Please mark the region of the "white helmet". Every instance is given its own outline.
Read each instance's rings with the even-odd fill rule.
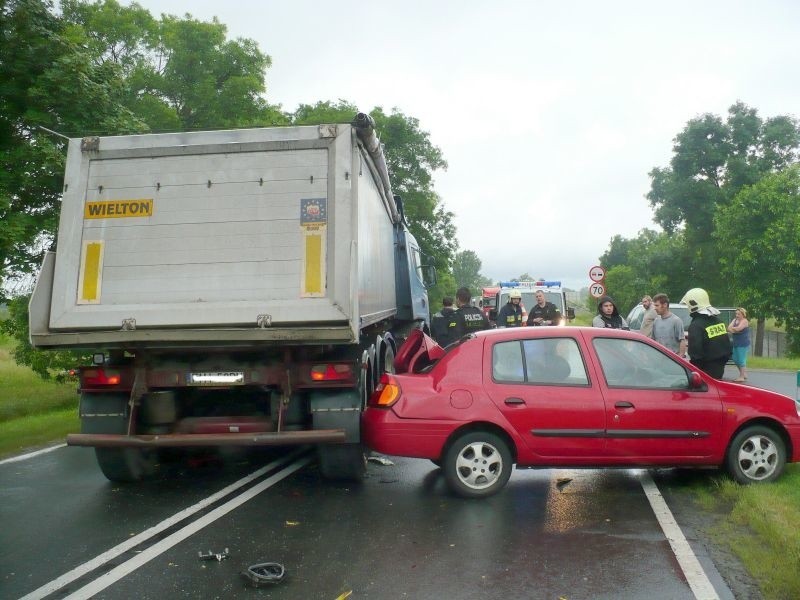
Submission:
[[[703,288],[693,288],[686,292],[686,293],[680,301],[680,303],[688,306],[691,314],[707,308],[711,306],[708,294]]]
[[[509,293],[509,301],[516,298],[517,299],[521,299],[522,297],[521,292],[518,290],[511,290]]]

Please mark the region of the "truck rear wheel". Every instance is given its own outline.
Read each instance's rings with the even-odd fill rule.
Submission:
[[[321,475],[326,479],[339,480],[362,481],[366,471],[366,461],[362,445],[358,443],[348,443],[350,444],[322,445],[318,446],[318,457]]]
[[[111,481],[125,483],[138,481],[154,473],[158,464],[156,451],[136,448],[95,448],[96,457],[99,466],[105,477]]]

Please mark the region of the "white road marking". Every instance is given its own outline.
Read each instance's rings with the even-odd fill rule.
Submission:
[[[5,459],[0,461],[0,465],[26,460],[67,446],[65,443],[54,446],[10,458]]]
[[[120,555],[125,553],[192,515],[204,509],[229,494],[263,475],[273,469],[297,458],[302,451],[297,451],[270,463],[197,503],[179,512],[158,524],[114,547],[24,596],[19,600],[40,600],[99,567]],[[258,493],[307,464],[312,459],[308,456],[254,487],[246,493],[232,500],[206,515],[203,519],[207,519],[221,509],[246,496],[246,498],[226,511],[227,512],[255,495],[246,495],[258,488]],[[182,529],[157,544],[161,544],[185,530]],[[127,562],[106,574],[107,576],[128,564]],[[137,558],[145,555],[148,550],[139,554]],[[76,592],[80,594],[87,586]],[[72,596],[71,597],[89,597],[89,596]],[[94,593],[104,588],[99,588]],[[105,585],[111,585],[112,581]]]
[[[142,566],[148,562],[236,508],[309,463],[313,458],[308,455],[249,489],[226,503],[148,548],[65,598],[65,600],[83,600],[88,599]]]
[[[701,600],[720,600],[718,595],[691,548],[651,476],[648,471],[643,471],[640,480],[645,493],[659,523],[666,537],[696,599]]]

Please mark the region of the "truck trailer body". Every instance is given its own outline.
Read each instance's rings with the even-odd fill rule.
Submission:
[[[350,124],[70,139],[56,251],[47,254],[30,303],[31,343],[41,348],[85,348],[95,352],[94,364],[80,368],[82,433],[69,436],[69,444],[95,446],[103,473],[115,480],[139,479],[157,460],[160,448],[317,443],[324,474],[357,478],[363,467],[359,428],[361,408],[382,372],[391,367],[395,350],[412,328],[426,326],[428,307],[419,248],[406,226],[400,200],[392,194],[382,150],[369,116],[360,115]]]

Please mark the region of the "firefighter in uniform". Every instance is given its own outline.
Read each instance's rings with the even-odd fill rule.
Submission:
[[[688,353],[692,364],[716,379],[722,379],[724,368],[732,353],[731,341],[728,336],[726,325],[718,317],[720,311],[711,305],[707,292],[700,288],[693,288],[686,292],[680,303],[689,306],[691,322],[688,328]]]
[[[496,322],[498,328],[509,327],[518,327],[522,326],[522,318],[523,312],[521,304],[521,300],[522,296],[520,290],[511,290],[509,293],[509,300],[502,308],[498,314]]]
[[[456,296],[456,300],[458,307],[455,313],[456,317],[456,339],[459,339],[465,335],[490,328],[489,320],[479,308],[470,305],[471,296],[470,289],[463,287],[458,289]]]

